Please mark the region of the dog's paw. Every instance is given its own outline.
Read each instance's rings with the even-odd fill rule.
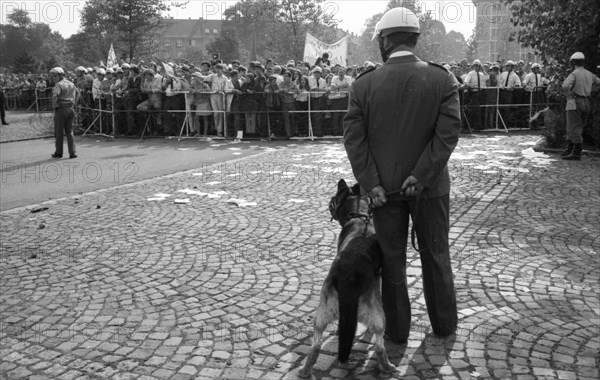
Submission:
[[[310,378],[312,375],[312,370],[309,368],[302,368],[298,373],[298,377],[303,378]]]
[[[397,369],[392,363],[388,362],[386,363],[379,363],[379,368],[381,372],[386,373],[392,373],[397,371]]]

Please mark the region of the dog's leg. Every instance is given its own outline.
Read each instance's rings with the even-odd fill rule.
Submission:
[[[326,328],[334,319],[338,317],[338,313],[337,294],[334,292],[328,293],[328,286],[325,286],[321,294],[321,301],[315,314],[313,343],[305,364],[303,368],[299,371],[298,376],[305,378],[311,376],[313,366],[315,365],[319,355],[323,340],[323,333]]]
[[[374,291],[373,297],[371,297],[372,302],[373,312],[367,320],[366,323],[369,329],[375,337],[375,350],[377,355],[379,368],[382,372],[387,373],[395,372],[396,368],[389,360],[384,344],[385,316],[381,301],[381,296],[378,291]]]
[[[320,328],[315,320],[313,343],[305,364],[303,368],[299,372],[299,376],[305,378],[310,377],[312,373],[312,369],[318,358],[322,344],[324,327]]]

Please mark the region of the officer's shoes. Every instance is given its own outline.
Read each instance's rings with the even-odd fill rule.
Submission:
[[[68,157],[71,159],[77,158],[77,155],[75,154],[73,154]]]
[[[61,158],[62,158],[62,155],[60,155],[56,153],[52,154],[51,153],[51,157],[56,159]]]

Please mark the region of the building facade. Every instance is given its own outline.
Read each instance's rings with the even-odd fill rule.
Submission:
[[[510,10],[502,0],[473,0],[476,10],[476,27],[475,38],[477,42],[477,47],[475,53],[475,57],[487,61],[494,62],[500,60],[512,60],[516,62],[522,60],[525,62],[535,62],[535,57],[533,54],[533,49],[523,47],[516,41],[508,41],[512,33],[516,37],[517,28],[510,22],[511,14]]]
[[[162,34],[162,38],[164,45],[164,51],[166,55],[173,59],[185,57],[191,51],[202,51],[207,55],[211,53],[206,50],[207,45],[215,39],[221,33],[222,24],[222,20],[206,20],[201,18],[197,19],[172,19],[166,20],[166,28]]]

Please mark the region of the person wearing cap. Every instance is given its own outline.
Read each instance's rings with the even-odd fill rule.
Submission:
[[[423,276],[423,290],[430,322],[435,335],[445,337],[455,333],[457,326],[457,305],[448,243],[450,203],[450,180],[447,163],[458,142],[461,127],[460,106],[457,79],[443,67],[433,63],[422,61],[413,54],[420,35],[419,20],[413,12],[405,8],[398,7],[387,11],[377,25],[372,39],[378,41],[380,53],[384,64],[379,68],[365,72],[353,82],[351,92],[348,112],[344,120],[344,144],[354,175],[361,187],[373,201],[373,216],[378,241],[382,251],[382,299],[385,316],[385,338],[398,344],[406,344],[411,330],[411,310],[406,278],[407,238],[409,234],[409,217],[412,221],[417,238]]]
[[[540,105],[546,103],[545,99],[545,95],[544,88],[545,80],[542,76],[540,72],[540,65],[537,63],[533,63],[531,66],[531,72],[524,76],[522,84],[524,88],[527,92],[530,99],[531,105],[533,109],[532,111],[536,113],[536,109],[535,105]],[[539,118],[530,122],[530,129],[538,129],[541,118]]]
[[[64,70],[60,67],[51,68],[49,75],[55,83],[52,93],[52,104],[54,111],[55,143],[55,152],[50,156],[53,158],[62,158],[63,154],[63,141],[66,135],[69,154],[70,159],[77,158],[74,140],[73,129],[73,123],[75,115],[73,107],[77,103],[78,97],[78,91],[75,85],[70,81],[65,78]]]
[[[570,62],[573,68],[573,70],[563,82],[562,89],[565,93],[567,97],[566,111],[567,121],[566,132],[567,148],[562,154],[562,158],[566,160],[580,160],[581,156],[583,140],[582,136],[584,128],[591,110],[589,98],[591,94],[593,86],[600,86],[600,79],[591,72],[584,68],[585,57],[582,52],[576,52],[570,58]]]
[[[312,122],[313,135],[317,137],[322,137],[323,135],[321,123],[322,123],[322,110],[326,109],[326,96],[329,90],[328,91],[326,80],[322,78],[322,69],[317,66],[313,70],[313,75],[309,77],[310,97],[309,103],[310,111],[310,115]]]
[[[464,82],[462,86],[466,91],[464,94],[464,101],[468,112],[470,125],[473,130],[481,130],[482,126],[481,99],[482,90],[485,86],[486,78],[485,74],[481,71],[482,66],[480,60],[476,59],[472,64],[473,70],[466,74]]]
[[[521,87],[521,82],[519,77],[514,70],[516,65],[512,60],[508,60],[505,64],[505,71],[501,73],[498,79],[498,87],[500,88],[499,99],[499,103],[505,106],[500,108],[503,120],[507,122],[511,120],[510,115],[518,111],[515,107],[511,107],[507,106],[515,103],[515,98],[514,89]]]

